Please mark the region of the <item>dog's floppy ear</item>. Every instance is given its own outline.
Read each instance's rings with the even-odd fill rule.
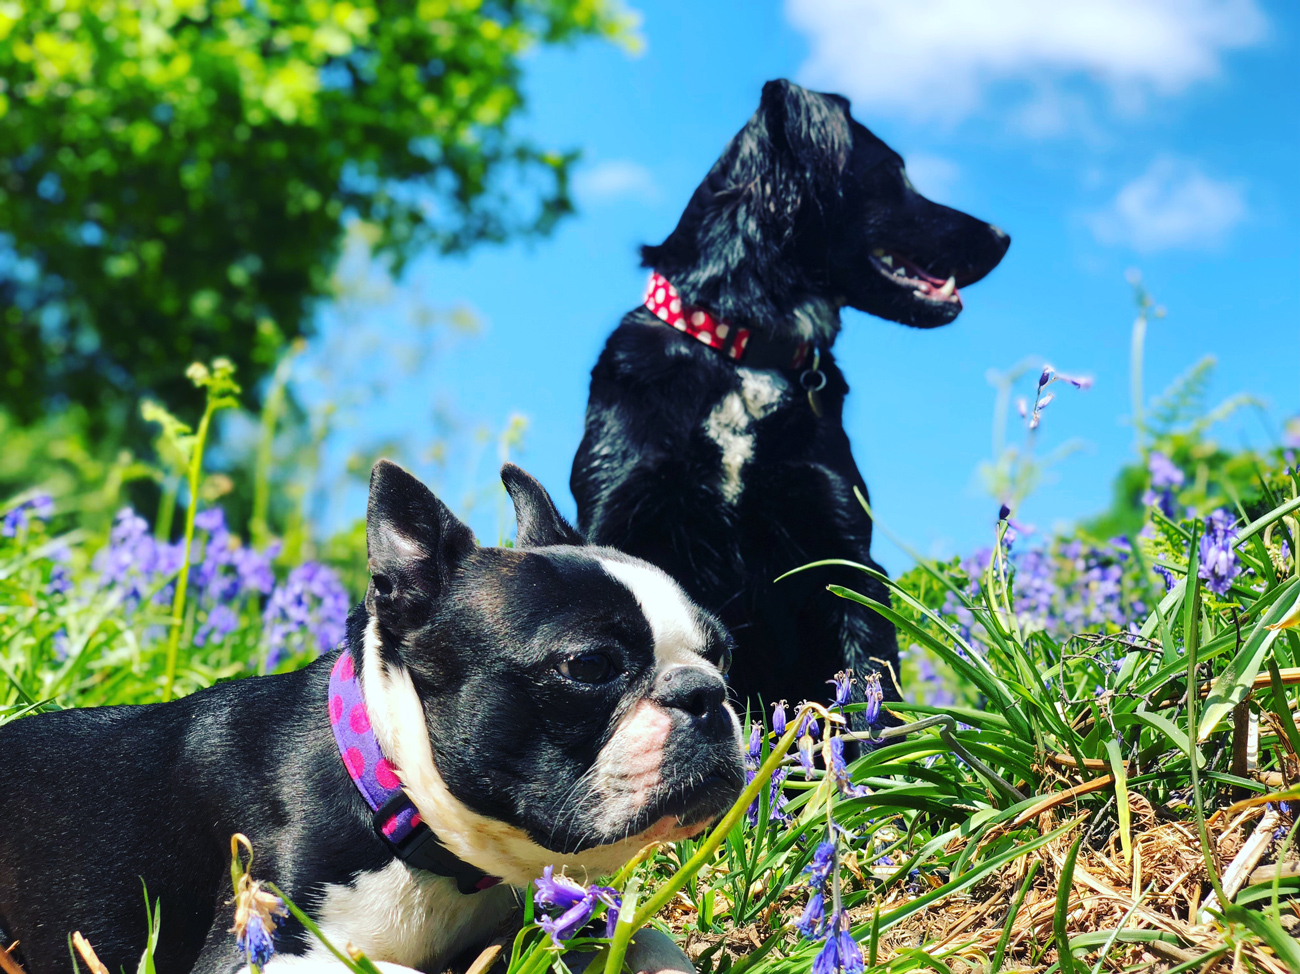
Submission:
[[[364,602],[369,612],[390,627],[400,630],[420,625],[460,564],[477,547],[473,534],[424,484],[394,463],[380,459],[371,472],[366,533],[370,581]]]
[[[764,83],[757,116],[762,119],[766,137],[777,158],[771,161],[775,183],[762,186],[765,193],[781,193],[788,203],[798,200],[817,185],[829,190],[838,187],[838,179],[849,159],[853,139],[847,103],[841,98],[807,90],[784,79]]]
[[[556,545],[584,545],[584,539],[560,514],[546,490],[536,479],[512,463],[505,463],[501,471],[501,478],[513,502],[517,520],[516,546],[520,548],[542,547]]]

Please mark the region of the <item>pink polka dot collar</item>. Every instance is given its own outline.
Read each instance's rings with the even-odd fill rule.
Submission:
[[[462,893],[472,893],[495,886],[500,880],[461,860],[448,850],[422,820],[420,814],[403,789],[398,771],[383,753],[371,726],[366,706],[351,654],[345,646],[331,669],[328,698],[329,719],[344,766],[374,814],[375,829],[393,846],[397,855],[412,866],[455,878]]]
[[[746,363],[762,368],[772,367],[798,369],[803,365],[811,348],[811,343],[803,342],[787,345],[765,341],[747,328],[734,326],[701,308],[685,305],[675,287],[662,275],[656,271],[651,274],[644,300],[645,307],[662,322],[694,338],[738,363],[746,360],[747,351],[754,358],[753,352],[761,345],[765,361],[760,364]]]

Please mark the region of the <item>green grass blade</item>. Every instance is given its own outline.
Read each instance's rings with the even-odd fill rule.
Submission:
[[[1075,966],[1068,935],[1067,924],[1069,909],[1069,899],[1073,884],[1073,875],[1079,849],[1084,837],[1081,833],[1070,847],[1063,866],[1058,886],[1053,922],[1054,934],[1058,951],[1058,964],[1062,974],[1075,974]]]
[[[992,974],[997,974],[1001,969],[1007,948],[1009,944],[1015,920],[1021,908],[1034,879],[1042,864],[1041,859],[1035,859],[1031,863],[1024,879],[1011,906],[1005,923],[997,944],[989,969]]]

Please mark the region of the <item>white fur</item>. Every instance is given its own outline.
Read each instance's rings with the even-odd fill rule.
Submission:
[[[512,910],[515,902],[513,889],[503,885],[468,896],[458,893],[452,879],[413,869],[396,859],[380,870],[357,874],[349,885],[326,884],[323,900],[315,917],[326,938],[341,950],[351,943],[369,956],[409,968],[434,971],[442,970],[448,961],[474,944],[486,941]],[[314,939],[303,961],[337,962],[325,947]]]
[[[739,367],[737,371],[742,385],[740,392],[728,393],[713,409],[705,421],[705,432],[721,447],[723,480],[721,486],[724,499],[734,505],[743,493],[742,471],[753,455],[754,439],[750,429],[752,422],[762,419],[778,407],[789,391],[789,384],[781,374],[772,370],[757,370]]]
[[[651,628],[657,667],[662,668],[675,664],[701,663],[700,655],[705,645],[705,635],[700,629],[697,611],[677,582],[660,569],[644,562],[627,562],[602,557],[599,561],[605,570],[628,589],[636,599]]]
[[[458,857],[511,885],[524,887],[551,864],[585,883],[615,871],[651,841],[671,841],[685,836],[673,821],[660,821],[636,836],[567,856],[543,848],[518,827],[478,814],[453,796],[436,768],[423,708],[406,669],[387,666],[380,659],[378,628],[373,619],[366,630],[363,671],[363,685],[372,727],[383,749],[398,770],[405,791],[442,843]]]
[[[794,321],[801,340],[814,342],[824,348],[829,348],[834,341],[841,326],[839,308],[832,302],[823,298],[812,298],[807,300],[794,311]]]

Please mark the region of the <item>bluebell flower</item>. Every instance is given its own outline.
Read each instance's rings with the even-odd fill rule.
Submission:
[[[72,586],[71,578],[65,566],[56,562],[51,568],[47,592],[52,595],[68,593]]]
[[[763,738],[763,728],[760,722],[755,721],[751,727],[751,731],[749,736],[747,754],[747,761],[753,768],[757,768],[761,754],[761,750]]]
[[[859,946],[853,939],[847,928],[847,921],[841,912],[832,915],[827,924],[827,938],[825,944],[814,960],[812,966],[812,974],[861,974],[864,968],[864,960]]]
[[[336,573],[329,567],[313,562],[307,562],[292,570],[284,583],[274,589],[264,612],[268,635],[267,669],[273,669],[286,648],[296,647],[322,653],[336,645],[344,638],[349,599]]]
[[[61,661],[66,659],[69,653],[69,638],[66,629],[61,628],[52,635],[52,644],[56,658]]]
[[[128,614],[137,606],[146,593],[164,579],[176,573],[184,560],[183,543],[170,544],[156,540],[151,534],[148,523],[128,507],[119,511],[110,533],[109,544],[95,555],[92,565],[99,576],[101,588],[122,592],[124,606]],[[170,601],[169,586],[154,596],[154,602],[162,606]]]
[[[819,890],[814,890],[796,924],[796,928],[802,936],[810,940],[820,939],[824,916],[824,902],[823,893]]]
[[[870,792],[866,786],[857,786],[853,785],[849,776],[844,755],[844,743],[842,738],[837,736],[830,739],[828,743],[830,758],[830,767],[827,769],[839,790],[848,797],[862,797]]]
[[[851,701],[852,691],[852,685],[854,678],[851,670],[846,669],[838,672],[833,679],[826,682],[834,686],[835,690],[832,706],[843,707]]]
[[[870,726],[874,726],[878,721],[883,700],[883,692],[880,674],[876,671],[867,676],[863,682],[866,705],[863,714],[865,722]]]
[[[1010,517],[1011,509],[1007,504],[1003,503],[999,508],[998,521],[1002,521],[1006,520]]]
[[[820,735],[819,724],[811,712],[805,714],[802,720],[799,732],[799,736],[807,735],[815,739]]]
[[[1044,366],[1038,381],[1038,388],[1041,389],[1047,385],[1055,376],[1055,371],[1050,364]]]
[[[789,802],[785,794],[784,787],[788,774],[788,769],[780,768],[773,775],[770,782],[769,803],[769,812],[772,819],[782,823],[787,823],[792,820],[792,816],[785,810]]]
[[[598,886],[586,888],[562,875],[557,877],[553,875],[553,866],[546,866],[542,877],[534,881],[536,887],[535,902],[541,909],[563,911],[557,916],[546,915],[538,919],[538,923],[551,937],[556,946],[562,946],[562,942],[571,939],[590,919],[599,903],[606,903],[606,935],[612,937],[622,899],[613,888]]]
[[[556,878],[553,873],[553,865],[544,868],[542,877],[534,880],[536,905],[544,909],[568,909],[587,896],[587,889],[562,874]]]
[[[778,739],[785,733],[787,725],[787,720],[786,701],[782,700],[773,704],[773,721],[772,728],[774,733]]]
[[[1200,562],[1198,576],[1206,582],[1206,587],[1212,592],[1221,596],[1227,594],[1235,577],[1240,574],[1240,561],[1235,549],[1237,534],[1234,516],[1224,508],[1211,513],[1205,520],[1205,533],[1201,536],[1199,546]]]
[[[210,610],[204,622],[195,633],[194,640],[195,645],[202,646],[211,643],[219,643],[239,626],[239,618],[233,610],[227,605],[221,604]]]
[[[15,537],[19,531],[26,527],[33,516],[42,521],[46,521],[53,515],[54,507],[52,498],[47,494],[39,494],[20,503],[6,512],[0,525],[0,536]]]
[[[1148,458],[1148,471],[1150,475],[1150,480],[1152,488],[1174,488],[1181,487],[1185,481],[1185,473],[1165,455],[1157,451],[1153,451]]]
[[[820,889],[830,874],[834,861],[835,846],[833,841],[824,841],[818,845],[810,861],[802,870],[809,875],[808,883],[813,890]]]
[[[1153,566],[1155,572],[1161,576],[1164,581],[1166,592],[1170,591],[1176,583],[1176,579],[1171,571],[1162,565],[1157,564]]]

